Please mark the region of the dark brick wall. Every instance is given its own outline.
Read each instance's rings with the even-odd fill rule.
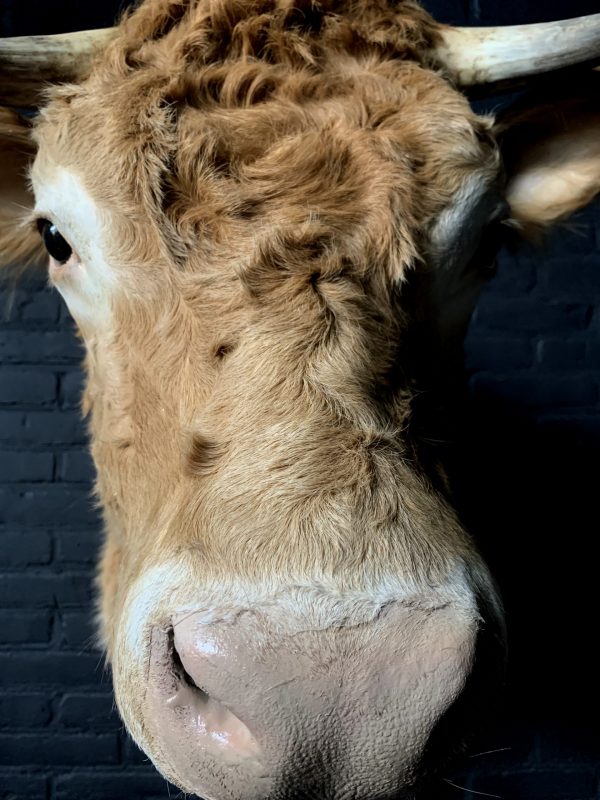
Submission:
[[[500,254],[498,273],[483,294],[469,332],[466,357],[471,389],[458,422],[457,444],[452,452],[460,512],[477,537],[500,583],[507,607],[511,652],[507,689],[484,734],[474,741],[462,766],[440,783],[430,800],[466,800],[481,792],[511,800],[600,800],[598,659],[595,652],[598,606],[595,542],[598,532],[597,488],[600,427],[598,379],[600,372],[600,208],[598,202],[561,229],[537,253],[526,246]],[[77,409],[81,354],[66,308],[40,275],[20,284],[0,325],[0,800],[156,800],[169,797],[167,786],[127,738],[112,705],[111,684],[100,653],[93,646],[93,574],[101,527],[90,497],[93,470],[86,452],[86,434]],[[0,34],[39,33],[110,24],[117,2],[98,2],[88,8],[72,0],[56,4],[32,0],[4,0],[0,7]],[[597,0],[506,2],[499,0],[430,0],[426,5],[448,22],[523,22],[596,11]]]
[[[167,797],[166,785],[126,737],[113,706],[110,677],[93,642],[93,594],[94,564],[100,537],[99,519],[89,495],[94,471],[86,449],[86,433],[78,409],[82,351],[66,309],[57,293],[47,287],[42,276],[21,283],[14,293],[5,290],[2,308],[8,307],[0,331],[0,798],[69,800]]]

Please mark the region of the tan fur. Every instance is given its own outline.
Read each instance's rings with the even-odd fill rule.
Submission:
[[[77,178],[105,221],[101,249],[108,270],[117,277],[105,320],[81,327],[87,350],[84,409],[88,414],[107,538],[99,574],[101,634],[114,665],[120,707],[138,741],[149,742],[138,707],[144,689],[125,639],[145,635],[147,599],[142,591],[140,620],[122,611],[137,605],[130,590],[169,563],[197,579],[165,588],[164,613],[206,586],[256,587],[273,596],[293,587],[335,587],[335,592],[365,595],[384,585],[419,593],[444,585],[473,594],[495,635],[503,628],[491,578],[454,512],[421,467],[407,433],[415,387],[399,360],[412,315],[403,307],[403,287],[411,270],[425,270],[431,228],[464,188],[495,182],[500,162],[488,120],[475,116],[462,96],[428,65],[424,55],[435,35],[434,22],[413,2],[305,2],[301,0],[147,0],[123,25],[85,83],[55,88],[35,127],[38,181],[49,183],[60,169]]]
[[[496,153],[487,141],[486,127],[442,78],[422,67],[419,53],[434,36],[434,24],[413,2],[326,7],[252,2],[173,3],[147,2],[130,18],[85,85],[57,88],[34,133],[41,149],[82,178],[95,200],[113,211],[108,254],[122,281],[110,335],[89,338],[87,405],[91,410],[92,445],[108,536],[101,577],[102,626],[109,645],[123,591],[146,565],[182,548],[199,549],[206,572],[259,578],[276,571],[283,581],[335,573],[349,585],[366,586],[389,568],[434,579],[471,548],[450,510],[415,467],[402,434],[410,411],[411,384],[397,377],[395,359],[405,320],[395,297],[397,282],[419,262],[430,224],[473,170],[496,171]]]
[[[414,2],[316,3],[247,0],[149,1],[122,23],[120,34],[82,85],[56,87],[34,130],[41,156],[75,173],[110,220],[103,247],[120,280],[109,331],[86,332],[88,382],[84,407],[91,412],[92,451],[98,468],[97,492],[106,518],[107,542],[101,571],[102,627],[109,649],[126,589],[141,571],[178,551],[198,551],[205,576],[236,575],[245,582],[276,574],[282,582],[335,575],[341,586],[365,589],[390,571],[428,582],[444,578],[458,560],[480,563],[451,509],[433,489],[405,438],[413,387],[396,363],[407,320],[397,293],[409,269],[421,268],[431,225],[472,175],[492,181],[499,167],[486,120],[474,116],[464,98],[428,67],[423,56],[435,36],[435,23]]]
[[[122,34],[83,86],[58,88],[34,133],[42,149],[83,179],[92,197],[113,212],[107,258],[118,267],[121,284],[110,334],[89,338],[87,394],[100,499],[105,510],[109,537],[102,571],[103,627],[110,643],[113,618],[132,579],[148,565],[187,547],[201,552],[204,573],[260,580],[273,572],[284,582],[336,573],[343,585],[365,587],[389,569],[435,581],[472,550],[453,513],[414,466],[403,433],[410,411],[411,385],[397,374],[396,357],[405,321],[395,293],[407,270],[418,266],[431,223],[473,171],[493,176],[498,162],[485,125],[445,81],[420,65],[416,47],[430,40],[432,23],[414,4],[349,6],[339,17],[287,5],[186,4],[151,2],[124,23]],[[121,575],[115,580],[115,560],[121,555]]]
[[[216,593],[235,604],[243,594],[249,607],[297,591],[313,606],[380,596],[422,596],[444,587],[455,598],[471,600],[485,619],[481,637],[497,638],[478,653],[478,668],[494,673],[489,661],[500,663],[501,613],[488,572],[446,500],[435,490],[407,434],[416,385],[401,355],[415,312],[404,297],[408,277],[427,268],[435,228],[437,253],[444,253],[443,233],[461,223],[461,207],[498,179],[501,158],[488,121],[473,114],[467,102],[427,61],[437,26],[414,2],[383,0],[148,0],[120,25],[119,33],[82,84],[54,87],[32,134],[39,151],[35,169],[43,186],[60,172],[67,186],[82,186],[102,221],[101,262],[109,288],[102,321],[90,313],[81,329],[87,349],[84,412],[88,414],[107,536],[99,575],[101,636],[114,663],[118,702],[132,732],[153,753],[159,752],[140,710],[146,686],[145,664],[131,664],[150,650],[150,626],[161,626],[204,591],[208,607]],[[15,117],[0,117],[0,137],[28,158],[31,140]],[[30,232],[9,221],[0,244],[10,259],[30,250]],[[559,213],[590,196],[578,190]],[[73,266],[85,273],[85,265],[76,253]]]

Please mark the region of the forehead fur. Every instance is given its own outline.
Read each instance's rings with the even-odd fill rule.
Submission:
[[[98,202],[107,204],[127,231],[111,237],[121,260],[147,263],[160,253],[181,266],[232,261],[258,247],[262,266],[276,264],[283,254],[306,247],[313,253],[331,246],[340,258],[376,267],[378,262],[396,278],[415,257],[431,220],[456,192],[470,170],[496,167],[491,148],[483,146],[486,125],[471,113],[465,100],[423,62],[436,30],[431,18],[413,2],[307,2],[303,0],[151,0],[122,22],[119,37],[103,55],[86,83],[57,89],[37,129],[38,142],[54,151],[55,160],[79,173]]]

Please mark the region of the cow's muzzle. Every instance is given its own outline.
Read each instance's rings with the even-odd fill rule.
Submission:
[[[161,770],[185,790],[211,800],[256,800],[321,796],[331,798],[392,798],[410,790],[420,778],[428,743],[441,718],[459,696],[472,669],[479,620],[472,606],[424,596],[384,603],[365,620],[358,621],[348,614],[335,620],[286,613],[274,606],[216,614],[189,610],[174,614],[166,625],[153,627],[145,697],[141,709],[146,750]]]

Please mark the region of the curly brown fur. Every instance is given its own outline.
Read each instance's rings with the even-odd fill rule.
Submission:
[[[88,337],[86,408],[91,409],[92,445],[108,532],[102,576],[104,628],[108,641],[124,590],[156,554],[188,547],[202,550],[204,570],[245,576],[335,574],[350,584],[364,585],[388,569],[435,579],[472,548],[452,512],[412,461],[405,434],[413,390],[410,378],[397,368],[398,350],[408,321],[399,301],[408,271],[423,268],[430,227],[469,178],[494,179],[499,160],[487,127],[443,77],[428,68],[427,49],[435,37],[435,23],[414,2],[308,3],[303,0],[202,0],[198,2],[148,1],[122,23],[120,33],[82,85],[56,87],[33,132],[42,152],[78,177],[110,221],[105,257],[119,270],[110,331]]]
[[[437,33],[434,23],[414,2],[307,2],[303,0],[148,0],[121,24],[119,33],[82,84],[55,87],[32,132],[39,151],[33,173],[41,215],[71,217],[73,263],[53,264],[55,284],[70,287],[87,351],[84,411],[89,412],[93,455],[98,471],[97,488],[107,532],[99,578],[101,631],[118,683],[123,674],[124,629],[142,635],[150,623],[123,612],[138,581],[170,562],[190,565],[188,587],[165,580],[171,616],[185,589],[227,585],[264,587],[267,593],[298,586],[329,589],[333,596],[367,596],[381,587],[409,595],[449,584],[489,603],[490,627],[501,636],[500,610],[489,575],[455,514],[416,459],[407,432],[415,388],[399,357],[411,320],[402,295],[411,272],[425,270],[432,231],[443,211],[495,181],[500,161],[486,121],[472,113],[466,100],[428,65],[428,50]],[[123,718],[145,724],[135,711],[145,686],[116,691]],[[83,223],[73,211],[78,197],[86,211]],[[78,234],[89,257],[76,258]]]

